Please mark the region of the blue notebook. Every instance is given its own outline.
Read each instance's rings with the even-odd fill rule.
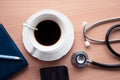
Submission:
[[[0,55],[4,55],[17,56],[21,58],[21,60],[12,60],[4,59],[0,59],[0,80],[8,80],[9,78],[10,77],[18,72],[27,66],[28,64],[26,60],[20,51],[17,47],[16,45],[9,35],[1,23],[0,26]]]

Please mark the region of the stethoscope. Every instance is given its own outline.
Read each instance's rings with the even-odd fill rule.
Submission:
[[[110,43],[115,42],[120,42],[120,40],[116,39],[118,40],[109,40],[110,33],[115,29],[120,27],[120,24],[113,25],[112,27],[108,29],[107,34],[106,32],[105,40],[96,40],[89,38],[86,34],[89,30],[98,25],[103,24],[107,22],[117,21],[120,20],[120,18],[114,18],[112,19],[104,20],[96,23],[91,26],[87,29],[84,28],[86,27],[84,27],[83,32],[85,43],[88,48],[90,45],[91,44],[87,41],[90,40],[91,42],[100,43],[105,43],[107,47],[111,52],[113,54],[118,57],[120,57],[120,54],[118,53],[114,50],[113,49],[110,44]],[[99,63],[95,61],[89,60],[87,53],[83,51],[79,51],[75,52],[72,56],[71,61],[74,66],[79,67],[85,67],[88,63],[91,64],[95,66],[107,68],[120,68],[120,64],[107,64]],[[86,25],[84,22],[84,26]]]

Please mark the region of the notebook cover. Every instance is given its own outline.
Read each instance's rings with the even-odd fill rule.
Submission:
[[[16,45],[9,35],[1,23],[0,26],[0,54],[2,55],[6,55],[17,56],[21,58],[21,60],[14,60],[0,59],[0,80],[8,80],[10,76],[11,77],[14,73],[15,74],[19,71],[27,66],[28,64],[26,60],[20,51],[17,47]]]

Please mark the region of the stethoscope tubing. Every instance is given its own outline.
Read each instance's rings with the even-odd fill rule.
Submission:
[[[114,25],[110,28],[108,30],[105,37],[105,42],[107,47],[111,52],[113,54],[118,57],[120,57],[120,54],[118,53],[111,47],[109,37],[110,37],[110,33],[115,29],[119,27],[120,27],[120,24],[115,24],[117,25]]]

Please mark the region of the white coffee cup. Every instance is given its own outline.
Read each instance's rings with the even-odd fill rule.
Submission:
[[[43,10],[41,11],[40,11],[32,15],[23,25],[24,26],[22,36],[23,34],[23,43],[27,51],[34,57],[40,60],[46,61],[50,61],[57,60],[64,56],[64,55],[68,53],[68,52],[71,48],[73,44],[74,40],[74,30],[72,25],[70,21],[66,16],[59,12],[54,10]],[[34,34],[36,27],[40,22],[44,21],[46,20],[50,20],[56,22],[58,24],[61,31],[61,35],[59,39],[55,44],[48,46],[40,44],[36,39]]]

